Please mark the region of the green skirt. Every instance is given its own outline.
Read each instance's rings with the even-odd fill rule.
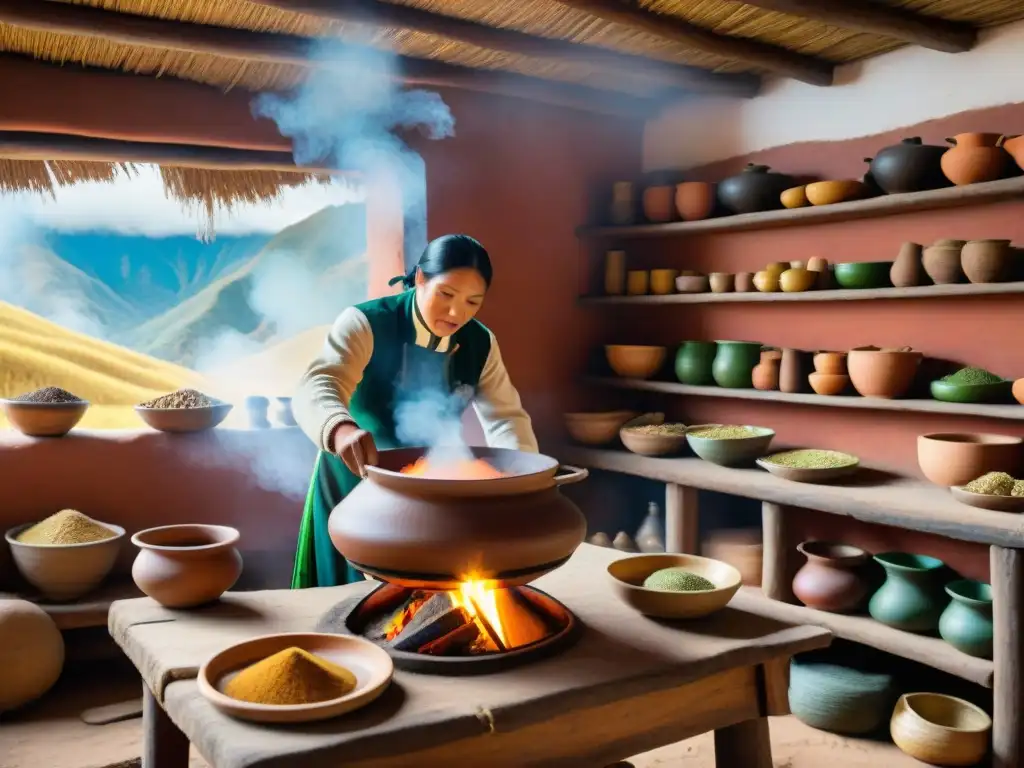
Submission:
[[[328,532],[328,518],[331,512],[360,482],[360,478],[350,472],[341,459],[334,455],[322,451],[317,455],[301,520],[291,586],[294,589],[333,586],[362,581],[364,576],[351,566],[334,548]]]

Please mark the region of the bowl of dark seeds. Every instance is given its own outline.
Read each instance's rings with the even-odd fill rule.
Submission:
[[[232,404],[217,399],[193,389],[181,389],[135,406],[135,411],[147,425],[159,431],[175,433],[199,432],[214,428],[224,420],[232,409]]]
[[[14,398],[0,400],[0,404],[7,419],[13,427],[24,434],[35,437],[60,437],[65,435],[78,424],[90,405],[87,401],[59,387],[45,387],[18,396]]]
[[[831,481],[853,474],[860,468],[859,459],[853,455],[837,451],[807,448],[784,451],[760,458],[756,460],[757,465],[774,475],[791,481],[812,483]]]

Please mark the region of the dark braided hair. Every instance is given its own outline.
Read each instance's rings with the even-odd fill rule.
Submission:
[[[389,286],[401,283],[405,289],[414,288],[418,269],[428,280],[456,269],[472,268],[480,274],[489,289],[493,274],[490,258],[485,248],[475,239],[467,235],[459,234],[449,234],[435,239],[428,244],[414,267],[405,275],[393,277],[389,282]]]

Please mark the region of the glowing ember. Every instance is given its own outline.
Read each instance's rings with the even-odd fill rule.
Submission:
[[[435,479],[454,480],[481,480],[502,478],[504,474],[482,459],[465,460],[449,462],[435,465],[427,461],[426,457],[420,457],[412,464],[402,468],[400,473],[409,475]]]
[[[458,593],[451,593],[452,599],[456,606],[463,606],[474,619],[481,615],[505,648],[511,647],[503,625],[501,613],[498,608],[496,597],[496,590],[487,587],[485,582],[473,580],[461,583]]]

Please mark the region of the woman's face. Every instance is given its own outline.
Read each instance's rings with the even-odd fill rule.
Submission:
[[[419,269],[416,276],[416,291],[417,303],[424,321],[432,333],[442,337],[449,336],[457,331],[476,315],[482,304],[487,288],[485,281],[477,270],[469,268],[459,268],[428,279]]]

